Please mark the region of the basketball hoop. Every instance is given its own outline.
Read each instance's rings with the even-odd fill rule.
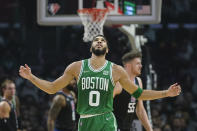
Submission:
[[[84,35],[83,39],[85,42],[92,41],[93,37],[100,34],[103,35],[103,26],[106,19],[108,13],[108,9],[104,9],[90,8],[82,8],[84,9],[79,9],[78,11],[78,15],[79,15],[82,21],[82,23],[84,26]]]

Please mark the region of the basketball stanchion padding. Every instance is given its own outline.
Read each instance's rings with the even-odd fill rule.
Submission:
[[[84,35],[83,40],[86,42],[92,41],[93,37],[100,34],[103,35],[103,26],[107,17],[109,10],[105,8],[106,9],[90,8],[82,8],[84,9],[80,9],[77,11],[79,16],[80,16],[82,23],[84,26]]]

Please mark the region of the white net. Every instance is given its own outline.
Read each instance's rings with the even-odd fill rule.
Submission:
[[[92,41],[93,37],[100,34],[103,35],[103,26],[106,19],[108,13],[108,9],[103,9],[91,8],[85,9],[87,8],[79,10],[78,9],[78,13],[82,21],[82,23],[84,26],[84,35],[83,40],[86,42]]]

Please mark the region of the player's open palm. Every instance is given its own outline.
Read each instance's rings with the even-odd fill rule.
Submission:
[[[174,83],[176,84],[171,85],[168,90],[167,94],[169,97],[173,97],[179,95],[181,92],[181,88],[179,84],[178,83]]]
[[[29,79],[31,75],[31,69],[26,63],[25,66],[20,66],[19,73],[20,76],[26,79]]]

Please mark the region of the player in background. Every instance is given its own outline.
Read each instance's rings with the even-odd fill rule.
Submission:
[[[142,100],[138,100],[134,97],[124,90],[122,88],[120,84],[118,82],[114,90],[114,113],[117,119],[118,129],[121,131],[142,131],[141,123],[143,125],[146,130],[147,131],[153,131],[153,130],[147,116],[147,114],[143,104],[143,102]],[[142,81],[138,76],[141,74],[142,65],[141,61],[142,57],[142,54],[139,52],[134,50],[130,52],[123,55],[122,60],[123,65],[131,80],[132,81],[137,85],[140,86],[137,88],[143,88]]]
[[[106,38],[102,35],[98,35],[93,38],[90,50],[92,54],[91,58],[71,63],[65,70],[62,76],[52,82],[41,79],[32,74],[31,69],[26,63],[25,66],[20,66],[19,72],[20,76],[30,81],[36,86],[42,90],[49,94],[53,94],[65,87],[75,78],[77,81],[78,94],[77,111],[80,115],[80,118],[78,124],[78,131],[88,131],[86,130],[94,131],[116,131],[117,129],[116,120],[112,112],[113,110],[113,89],[118,81],[124,89],[131,94],[137,99],[144,100],[150,100],[163,98],[168,97],[173,97],[179,95],[181,91],[180,85],[176,84],[171,85],[168,90],[159,91],[149,90],[143,90],[134,84],[130,79],[126,71],[120,66],[108,61],[105,57],[109,50],[108,47]]]
[[[49,131],[75,131],[76,129],[76,112],[75,108],[76,98],[75,93],[71,90],[74,88],[76,88],[76,80],[72,80],[70,84],[66,87],[61,90],[62,91],[57,92],[53,99],[51,106],[49,111],[47,124],[48,130]]]
[[[0,129],[3,131],[17,131],[18,127],[18,123],[17,116],[16,107],[19,107],[15,105],[14,104],[13,99],[15,96],[16,89],[15,84],[14,82],[8,79],[6,79],[1,85],[1,92],[2,97],[0,103]]]

